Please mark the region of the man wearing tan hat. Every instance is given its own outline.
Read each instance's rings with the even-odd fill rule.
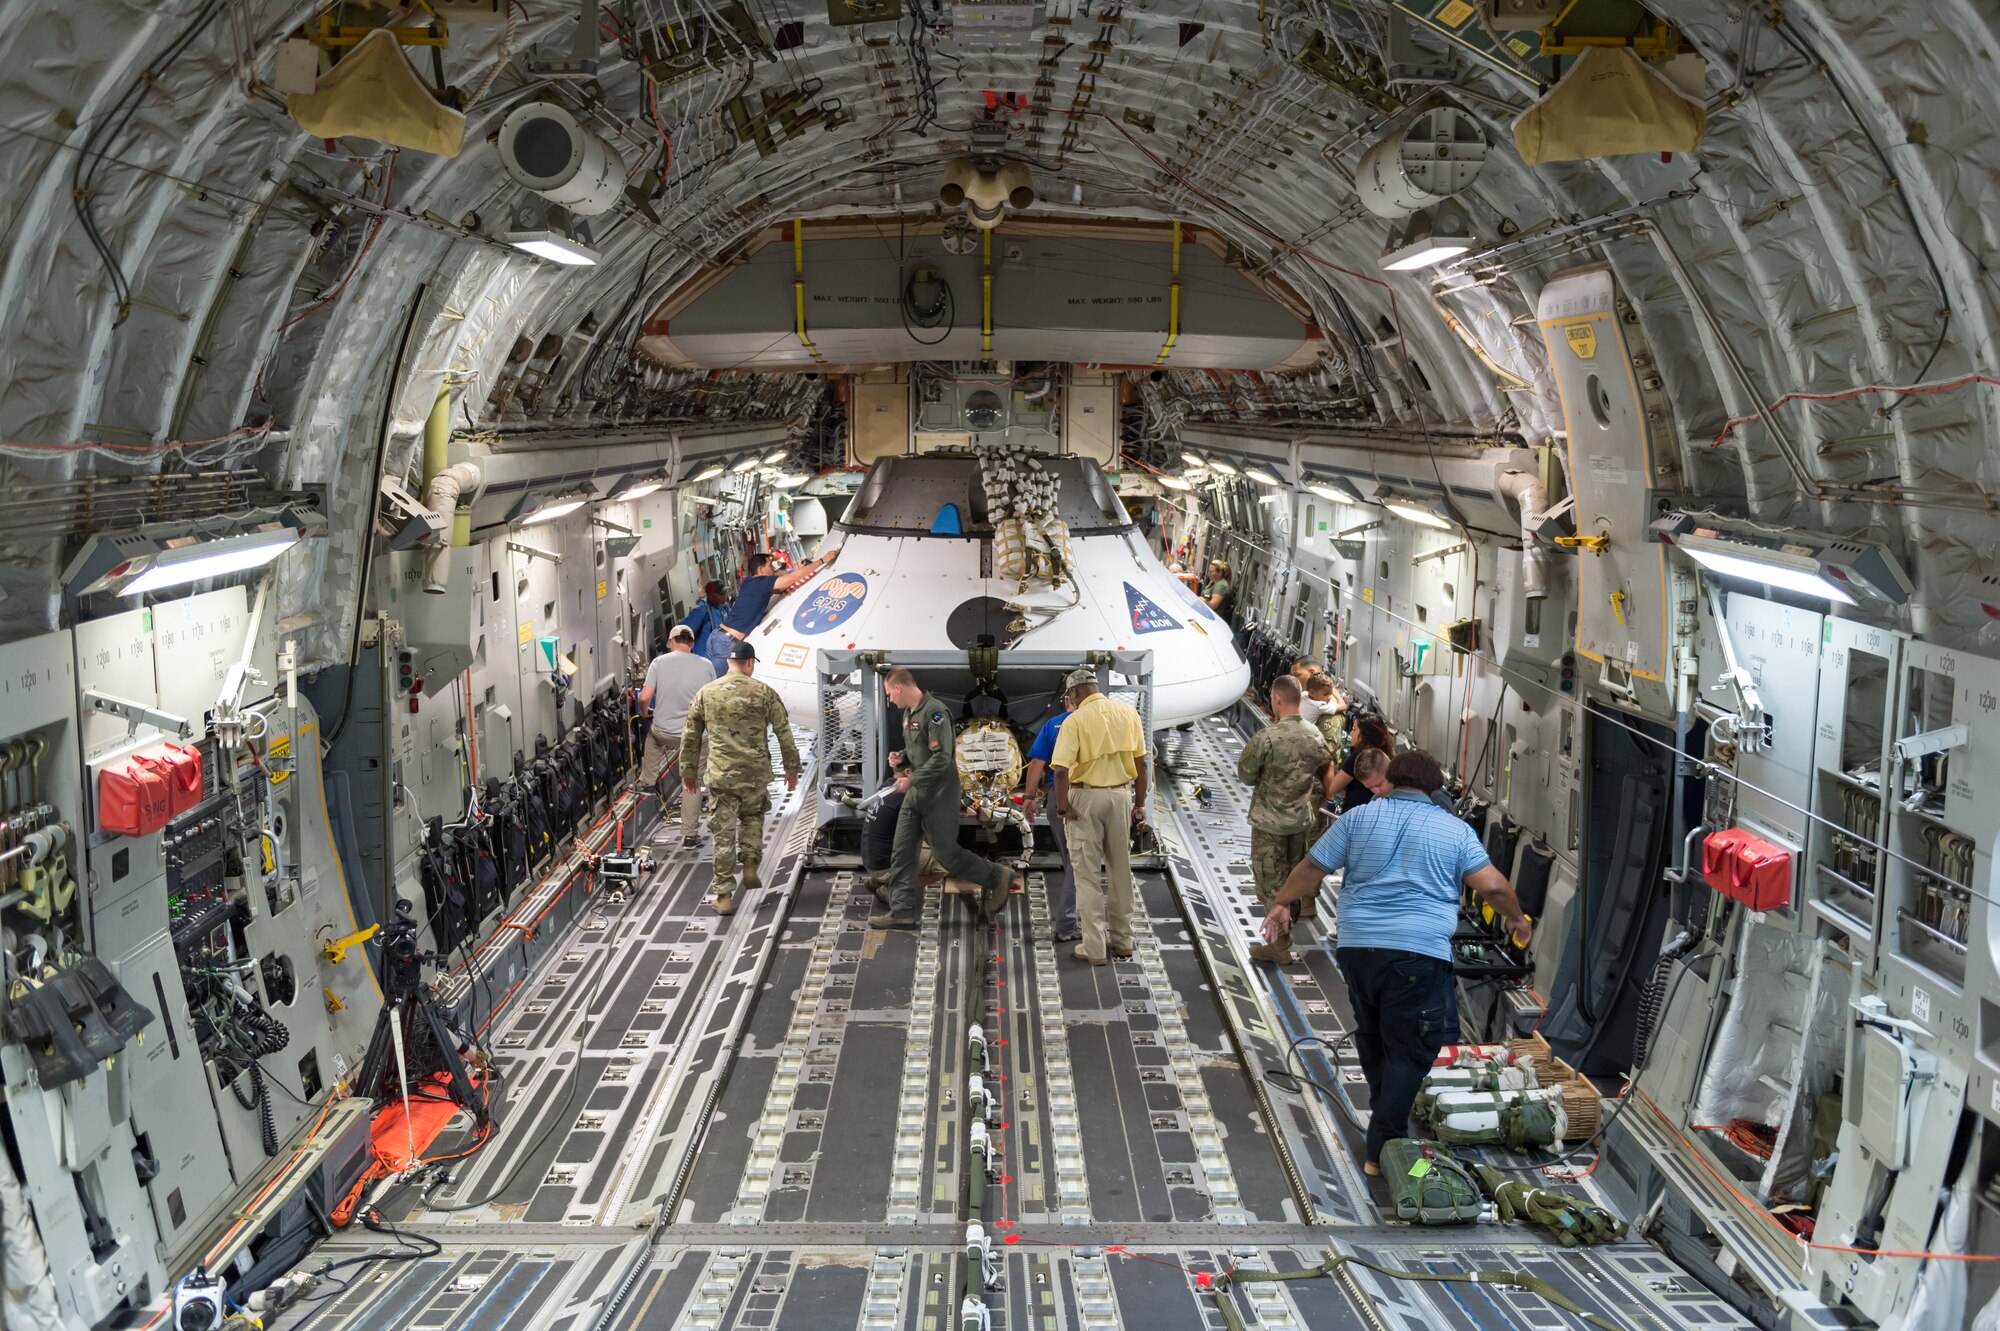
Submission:
[[[1135,889],[1130,866],[1130,842],[1133,822],[1144,822],[1148,794],[1147,737],[1139,714],[1129,705],[1101,694],[1093,669],[1074,670],[1065,680],[1065,697],[1072,710],[1058,734],[1050,765],[1055,775],[1053,812],[1065,820],[1070,855],[1076,879],[1077,910],[1083,938],[1071,955],[1092,965],[1106,965],[1110,956],[1132,956]]]
[[[669,761],[678,758],[688,709],[698,691],[716,677],[710,662],[693,651],[697,636],[685,622],[669,631],[667,651],[650,662],[640,696],[641,706],[653,709],[642,767],[643,785],[656,788]],[[699,847],[699,796],[681,798],[681,816],[684,849]],[[664,792],[660,794],[663,817],[669,813]]]

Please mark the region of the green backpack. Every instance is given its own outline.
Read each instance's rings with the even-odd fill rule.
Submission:
[[[1484,1206],[1484,1199],[1470,1174],[1448,1151],[1436,1144],[1404,1138],[1387,1141],[1378,1160],[1398,1218],[1412,1223],[1433,1225],[1469,1223],[1478,1219]]]

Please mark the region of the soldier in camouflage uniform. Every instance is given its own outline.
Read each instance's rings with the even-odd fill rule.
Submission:
[[[727,674],[700,689],[689,708],[681,746],[685,792],[690,799],[704,782],[709,792],[710,830],[713,840],[713,907],[719,915],[731,915],[740,861],[744,885],[753,890],[760,886],[757,873],[762,851],[762,819],[770,807],[769,785],[772,775],[766,731],[775,732],[780,746],[788,791],[797,789],[801,764],[783,702],[772,688],[751,678],[757,655],[748,640],[737,640],[730,654]]]
[[[989,917],[1005,906],[1014,872],[963,847],[958,839],[962,791],[956,760],[955,732],[948,713],[934,696],[922,690],[908,670],[896,669],[888,675],[884,689],[891,703],[905,712],[903,752],[908,768],[895,785],[908,794],[898,815],[890,871],[890,900],[885,913],[869,917],[870,928],[915,928],[924,898],[918,875],[922,849],[927,839],[937,861],[948,875],[976,881],[983,888],[982,907]]]
[[[1249,814],[1253,879],[1260,904],[1268,909],[1294,867],[1305,858],[1318,830],[1319,776],[1329,757],[1326,746],[1317,731],[1298,716],[1301,692],[1296,680],[1288,675],[1276,678],[1271,685],[1271,706],[1275,721],[1247,743],[1238,761],[1238,778],[1254,789]],[[1283,965],[1295,962],[1288,929],[1273,942],[1252,947],[1252,959]]]

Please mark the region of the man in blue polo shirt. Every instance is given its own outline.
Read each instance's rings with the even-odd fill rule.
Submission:
[[[1388,767],[1389,795],[1343,814],[1293,870],[1268,912],[1263,933],[1271,941],[1289,928],[1289,909],[1331,873],[1344,872],[1338,901],[1336,961],[1347,984],[1355,1017],[1355,1046],[1370,1093],[1371,1116],[1366,1139],[1365,1173],[1380,1174],[1377,1158],[1385,1142],[1408,1135],[1408,1116],[1421,1085],[1442,1046],[1458,1039],[1459,1026],[1450,941],[1457,925],[1461,883],[1491,903],[1518,945],[1526,946],[1533,929],[1506,877],[1492,866],[1479,840],[1467,824],[1433,803],[1430,796],[1444,785],[1442,769],[1431,755],[1414,749],[1394,757]]]
[[[1052,816],[1049,821],[1050,832],[1064,868],[1060,887],[1050,895],[1050,910],[1056,943],[1081,940],[1081,923],[1077,912],[1075,873],[1070,857],[1064,819]],[[1052,782],[1049,767],[1061,727],[1071,713],[1066,694],[1061,710],[1042,725],[1029,751],[1025,779],[1024,811],[1031,824],[1037,815],[1040,803]]]
[[[771,574],[772,558],[768,553],[759,552],[750,555],[744,579],[739,585],[735,599],[706,640],[703,653],[716,665],[719,679],[727,670],[727,662],[736,642],[745,639],[758,625],[773,598],[786,593],[830,562],[832,554],[824,555],[782,575]]]

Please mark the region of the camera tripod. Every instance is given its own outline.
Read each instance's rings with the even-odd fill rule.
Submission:
[[[423,963],[445,960],[440,954],[423,952],[417,945],[418,926],[408,902],[398,902],[397,918],[382,930],[384,1006],[356,1075],[356,1088],[382,1105],[401,1098],[407,1125],[412,1094],[424,1094],[434,1074],[444,1073],[446,1091],[454,1102],[473,1115],[475,1131],[485,1126],[488,1118],[487,1100],[459,1052],[460,1040],[443,1005],[422,981]]]

